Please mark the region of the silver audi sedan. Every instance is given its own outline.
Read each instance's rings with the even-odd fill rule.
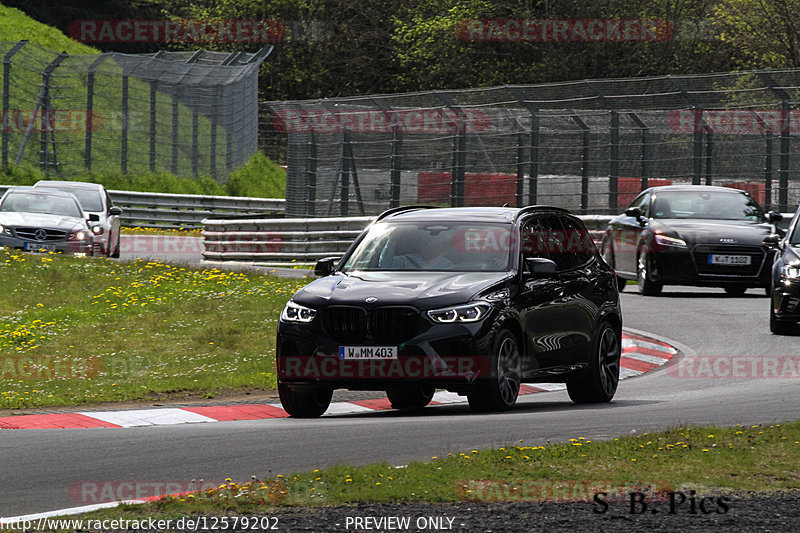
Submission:
[[[84,256],[93,255],[93,235],[88,222],[98,222],[98,216],[94,214],[86,214],[73,194],[50,189],[27,187],[11,187],[0,199],[0,246],[31,252],[58,252]]]

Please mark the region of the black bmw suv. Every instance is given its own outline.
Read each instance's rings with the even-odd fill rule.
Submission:
[[[515,405],[522,382],[566,382],[570,398],[577,403],[609,402],[616,392],[619,376],[622,319],[615,273],[601,257],[581,220],[556,207],[534,206],[523,208],[444,208],[404,207],[383,212],[353,243],[341,258],[320,259],[314,272],[322,277],[295,293],[282,311],[277,336],[278,391],[284,409],[293,417],[319,417],[329,408],[333,389],[385,390],[394,409],[419,410],[430,402],[437,387],[466,396],[473,411],[504,411]]]

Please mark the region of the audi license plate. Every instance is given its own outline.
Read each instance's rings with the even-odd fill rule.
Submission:
[[[33,252],[54,252],[56,249],[55,245],[52,245],[27,242],[25,245],[25,250]]]
[[[709,264],[720,265],[731,265],[735,266],[742,265],[751,265],[751,256],[747,255],[727,255],[709,254]]]
[[[374,359],[378,360],[391,359],[397,359],[398,355],[398,346],[340,346],[339,353],[340,359]]]

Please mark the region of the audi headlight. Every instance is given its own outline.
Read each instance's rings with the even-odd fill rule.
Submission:
[[[281,320],[287,322],[295,322],[308,323],[312,321],[316,315],[317,311],[307,307],[299,305],[291,301],[288,301],[281,314]]]
[[[490,305],[485,303],[475,303],[428,311],[428,315],[435,323],[467,323],[476,322],[483,319],[488,313],[490,309]]]
[[[781,268],[781,278],[793,279],[800,278],[800,265],[783,265]]]
[[[682,239],[661,234],[656,233],[654,237],[657,244],[664,246],[681,247],[685,247],[687,246],[686,242]]]

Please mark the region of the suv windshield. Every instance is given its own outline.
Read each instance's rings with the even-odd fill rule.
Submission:
[[[347,260],[342,271],[507,271],[510,257],[509,246],[512,228],[510,224],[493,224],[462,222],[400,222],[375,224]]]
[[[698,191],[660,192],[656,191],[652,211],[653,218],[662,219],[689,219],[736,220],[763,221],[763,214],[757,203],[750,197],[743,194],[735,194],[720,192]]]

